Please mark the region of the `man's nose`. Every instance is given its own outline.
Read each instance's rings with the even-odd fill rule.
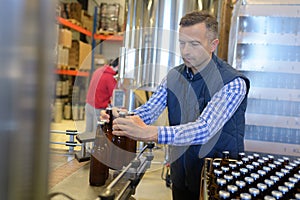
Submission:
[[[187,55],[190,54],[191,50],[191,45],[187,43],[184,45],[183,45],[182,49],[182,53],[183,55]]]

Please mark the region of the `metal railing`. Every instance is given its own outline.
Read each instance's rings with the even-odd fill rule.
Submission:
[[[74,152],[74,147],[78,146],[82,146],[82,144],[77,142],[75,139],[76,135],[80,134],[81,133],[76,130],[68,130],[64,131],[58,130],[50,130],[50,133],[59,134],[63,134],[67,136],[69,136],[69,140],[64,142],[62,142],[50,141],[51,144],[55,144],[64,145],[69,147],[69,152]]]

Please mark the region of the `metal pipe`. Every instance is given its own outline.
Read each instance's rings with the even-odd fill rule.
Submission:
[[[73,132],[72,130],[72,132],[57,130],[52,130],[49,132],[53,133],[62,134],[66,134],[71,133],[75,135],[82,133],[83,132],[76,132],[78,131]]]
[[[55,19],[54,1],[42,0],[23,0],[21,1],[6,1],[0,5],[0,59],[1,63],[0,84],[1,91],[0,96],[0,154],[1,158],[0,167],[0,199],[12,200],[19,199],[38,200],[43,199],[47,196],[48,184],[49,141],[50,113],[51,96],[54,87],[53,74],[53,69],[55,46],[54,48],[56,34],[54,25]]]
[[[70,147],[75,146],[82,146],[82,144],[73,143],[65,142],[49,142],[52,144],[56,144],[70,146]],[[70,148],[69,150],[71,150]]]

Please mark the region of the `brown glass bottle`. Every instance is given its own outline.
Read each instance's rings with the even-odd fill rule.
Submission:
[[[128,138],[127,139],[126,144],[126,148],[129,152],[136,153],[136,147],[137,145],[136,140],[135,140]],[[134,113],[130,111],[129,111],[127,115],[130,116],[134,116]]]
[[[126,150],[126,137],[124,136],[113,136],[113,143],[117,145],[119,147],[124,150]],[[124,112],[120,112],[119,115],[120,118],[124,118],[126,117],[126,113]]]
[[[229,159],[230,155],[229,151],[223,151],[222,154],[222,159],[220,165],[221,163],[221,167],[224,166],[228,166],[229,162]]]
[[[104,136],[103,127],[105,122],[101,121],[97,123],[96,135],[94,143],[94,145],[91,151],[90,166],[89,181],[90,185],[95,186],[100,186],[104,185],[106,180],[108,176],[108,168],[104,163],[106,159],[107,153],[106,137]]]
[[[106,135],[111,142],[113,137],[112,130],[113,130],[112,128],[113,120],[113,116],[112,107],[107,107],[106,110],[106,112],[109,116],[109,120],[106,124]]]
[[[126,155],[127,155],[126,150],[126,139],[128,139],[124,136],[119,136],[113,135],[112,140],[113,144],[115,145],[113,153],[112,158],[114,161],[114,168],[119,170],[123,168],[122,167],[127,165],[128,163],[128,159]],[[124,112],[119,112],[119,117],[124,118],[126,117],[126,113]]]

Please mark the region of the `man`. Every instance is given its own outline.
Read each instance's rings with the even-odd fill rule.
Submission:
[[[185,15],[180,21],[179,36],[179,42],[181,55],[184,63],[170,70],[148,102],[134,110],[135,116],[124,118],[118,118],[114,120],[114,129],[113,134],[118,135],[125,135],[136,140],[149,141],[153,141],[162,144],[168,144],[170,147],[172,191],[173,199],[199,199],[200,187],[200,174],[203,163],[205,157],[221,157],[224,150],[229,150],[232,158],[237,158],[238,152],[244,151],[244,146],[243,142],[245,123],[245,113],[247,101],[247,94],[249,90],[249,80],[226,63],[222,61],[213,54],[219,42],[217,38],[217,29],[218,25],[216,19],[208,13],[204,11],[195,11]],[[148,124],[152,124],[167,106],[170,126],[152,126]],[[101,119],[106,119],[109,117],[103,112],[101,112]]]
[[[110,103],[112,94],[116,86],[117,82],[114,76],[117,74],[118,64],[118,58],[109,65],[105,65],[98,68],[94,72],[90,82],[87,94],[86,101],[85,111],[86,115],[86,125],[85,132],[91,132],[95,133],[96,127],[97,125],[96,120],[99,118],[101,110],[106,109]]]

